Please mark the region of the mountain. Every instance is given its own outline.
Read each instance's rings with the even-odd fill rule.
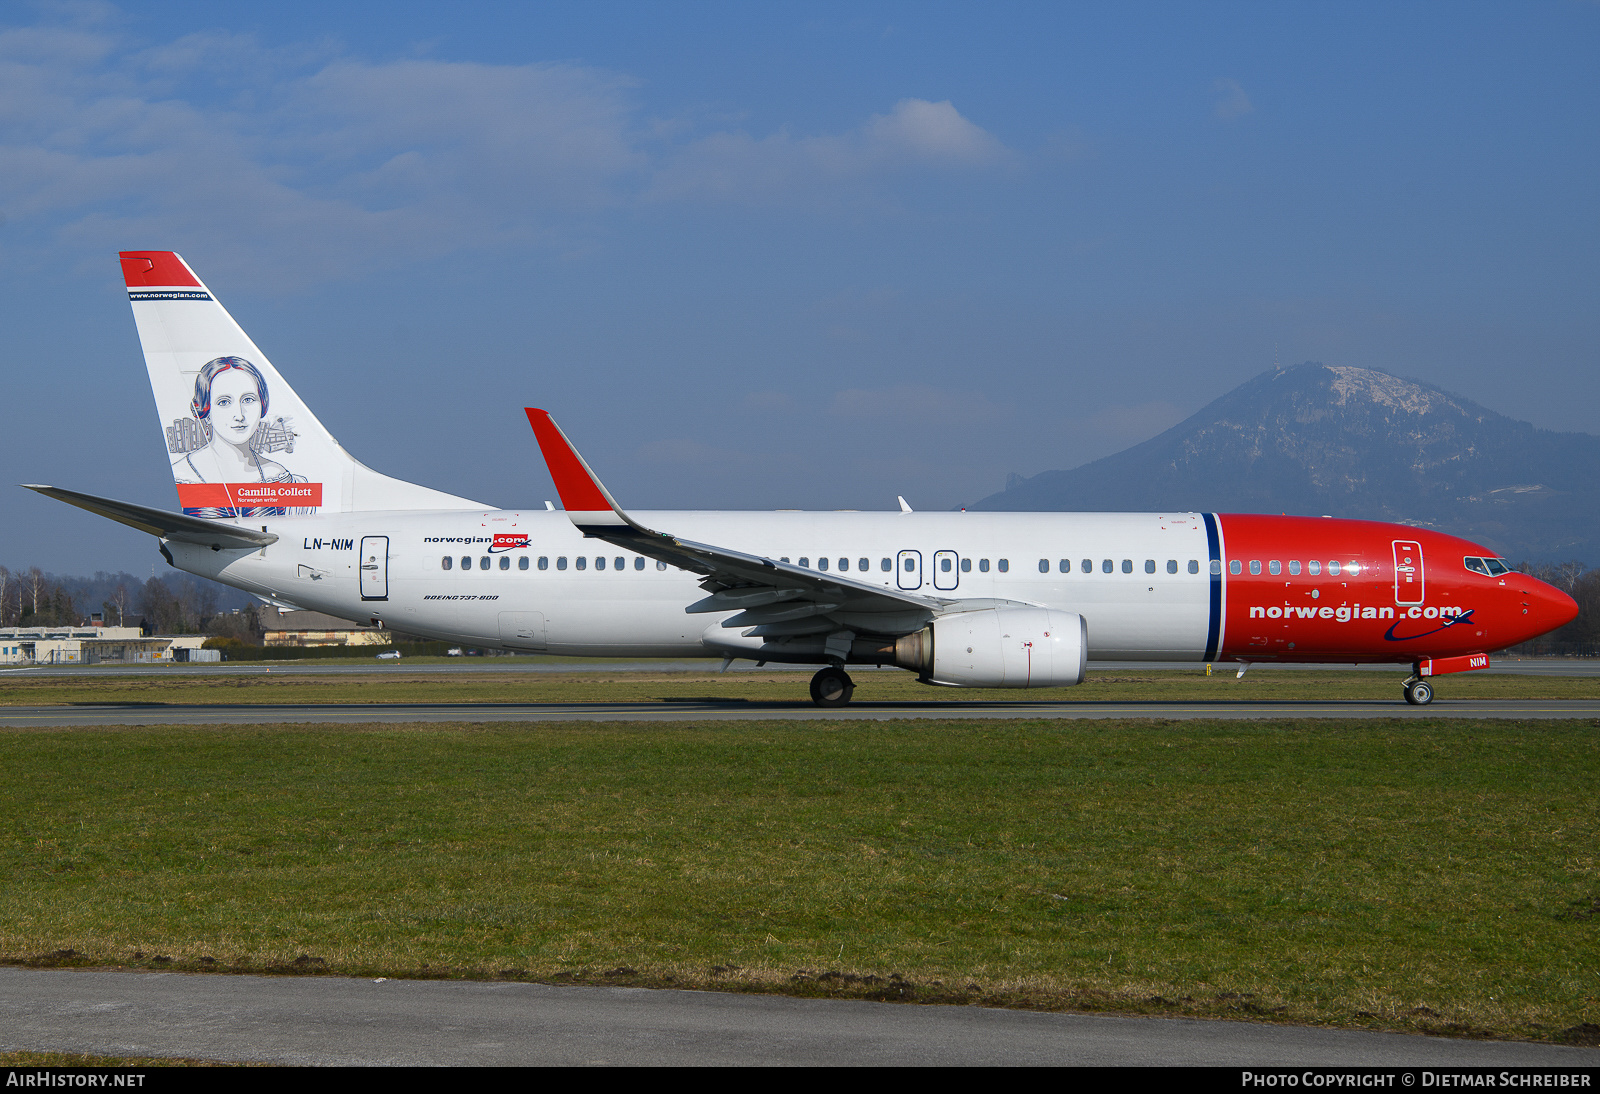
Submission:
[[[1366,369],[1308,363],[1262,373],[1160,435],[1114,455],[1068,470],[1011,478],[1006,489],[968,508],[997,511],[1144,511],[1175,510],[1290,513],[1384,520],[1438,529],[1474,540],[1513,560],[1600,562],[1600,436],[1542,431],[1434,387]]]

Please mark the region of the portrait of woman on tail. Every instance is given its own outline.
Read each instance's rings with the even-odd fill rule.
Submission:
[[[256,366],[243,358],[229,356],[210,360],[199,371],[190,408],[206,442],[180,455],[172,464],[176,483],[214,483],[233,484],[306,482],[306,478],[294,475],[284,466],[266,455],[278,447],[292,448],[292,438],[272,438],[273,429],[266,420],[270,397],[265,380]],[[185,510],[203,517],[287,516],[290,510],[275,506],[236,507],[207,506]]]

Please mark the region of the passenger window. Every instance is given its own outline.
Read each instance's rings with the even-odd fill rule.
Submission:
[[[1038,571],[1043,574],[1048,574],[1050,570],[1050,565],[1048,559],[1040,559],[1038,562]]]
[[[998,571],[1003,573],[1009,571],[1009,559],[1002,558],[998,560],[997,565]]]
[[[626,563],[625,559],[621,556],[613,558],[613,569],[620,571],[625,569]]]
[[[1229,564],[1229,572],[1233,575],[1239,575],[1242,569],[1240,560],[1231,560]]]
[[[1291,560],[1289,563],[1289,573],[1292,575],[1299,575],[1301,572],[1301,563],[1297,560]]]
[[[849,562],[848,558],[842,557],[838,559],[838,570],[842,572],[848,572],[849,568]]]
[[[979,559],[979,568],[980,572],[988,572],[990,568],[990,564],[988,559]]]
[[[829,568],[829,559],[825,557],[819,557],[817,561],[817,568],[822,571],[827,571]]]
[[[442,569],[447,571],[452,569],[453,565],[453,558],[449,556],[442,557],[441,563]]]
[[[491,566],[491,559],[487,556],[481,556],[479,563],[479,568],[482,570],[488,570]]]
[[[1334,559],[1328,562],[1327,571],[1330,576],[1338,576],[1340,573],[1340,563]]]
[[[538,569],[542,571],[547,570],[549,566],[549,556],[540,556],[538,560]]]
[[[1192,559],[1188,561],[1187,570],[1189,574],[1199,574],[1199,565],[1197,560]],[[1217,567],[1217,572],[1220,572],[1220,564]]]
[[[564,571],[567,569],[568,563],[566,556],[558,556],[556,565],[557,571]]]
[[[1220,576],[1222,572],[1222,565],[1220,559],[1215,559],[1210,561],[1210,574]],[[1239,571],[1235,568],[1233,572],[1236,573]],[[1237,563],[1234,563],[1235,567],[1237,567]]]
[[[1275,576],[1281,574],[1281,563],[1277,560],[1271,560],[1268,565],[1269,573]]]
[[[530,562],[528,556],[524,555],[519,557],[518,562],[518,566],[519,570],[527,571],[530,567]]]
[[[499,568],[502,570],[509,570],[511,561],[509,555],[502,555],[499,562]]]
[[[962,572],[970,572],[972,568],[972,560],[969,558],[962,558],[960,564],[960,568]]]
[[[587,563],[587,558],[584,556],[576,556],[575,561],[575,568],[581,571],[586,569]]]
[[[598,571],[603,571],[606,567],[606,559],[602,556],[595,556],[595,569]]]
[[[1122,572],[1125,573],[1133,573],[1133,565],[1131,559],[1124,559],[1122,562]]]
[[[1177,560],[1168,560],[1166,568],[1169,574],[1178,574],[1178,564]],[[1192,562],[1191,565],[1195,565]]]
[[[916,560],[909,557],[904,560],[903,567],[905,571],[909,573],[914,571],[916,568]]]
[[[1102,563],[1102,572],[1108,574],[1113,573],[1115,567],[1114,560],[1110,559],[1104,559]]]
[[[1081,562],[1081,572],[1088,574],[1093,573],[1093,563],[1091,559],[1083,559]]]
[[[470,570],[472,567],[472,561],[470,556],[462,556],[460,560],[460,568],[463,570]]]
[[[1362,568],[1360,564],[1356,562],[1351,562],[1345,565],[1346,573],[1350,576],[1355,576],[1360,573]]]
[[[952,571],[952,560],[948,558],[944,558],[940,560],[940,567],[942,572],[948,573]]]
[[[886,557],[881,559],[880,564],[880,569],[884,572],[891,572],[893,567],[891,559]]]
[[[863,557],[858,559],[858,571],[862,572],[866,572],[870,570],[870,559]]]
[[[1252,560],[1249,567],[1251,575],[1258,575],[1262,572],[1261,568],[1261,564],[1259,560]]]
[[[805,568],[810,568],[809,556],[801,556],[798,560],[798,566]]]
[[[1148,574],[1154,574],[1156,571],[1156,562],[1152,559],[1145,560],[1144,568],[1144,572]]]
[[[1307,563],[1307,571],[1309,575],[1315,576],[1321,573],[1321,562],[1316,560],[1312,560]]]
[[[1059,572],[1064,573],[1072,573],[1072,565],[1070,559],[1060,559],[1058,563]]]
[[[783,563],[790,563],[790,558],[784,555],[779,561]]]
[[[659,571],[664,571],[668,569],[668,565],[666,562],[657,560],[656,565],[656,569]]]
[[[634,558],[634,569],[637,571],[643,571],[645,568],[645,559],[641,555]]]

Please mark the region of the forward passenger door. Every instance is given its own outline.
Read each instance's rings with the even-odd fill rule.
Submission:
[[[1425,599],[1425,578],[1421,545],[1416,541],[1398,541],[1393,541],[1395,600],[1398,606],[1422,605]]]

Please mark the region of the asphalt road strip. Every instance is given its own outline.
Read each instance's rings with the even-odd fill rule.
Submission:
[[[1596,1068],[1600,1049],[1228,1021],[1089,1015],[678,990],[547,985],[511,982],[381,980],[312,976],[290,977],[0,968],[0,1048],[333,1066],[596,1065],[996,1066],[1001,1065]]]
[[[214,724],[635,721],[649,722],[786,720],[997,719],[1101,719],[1242,720],[1326,718],[1491,719],[1535,720],[1600,719],[1600,699],[1584,700],[1438,700],[1426,707],[1412,707],[1399,700],[1148,702],[1031,702],[1025,701],[859,702],[843,708],[818,708],[808,702],[706,701],[697,700],[648,703],[539,703],[212,705],[126,704],[0,707],[0,728],[45,728]]]

